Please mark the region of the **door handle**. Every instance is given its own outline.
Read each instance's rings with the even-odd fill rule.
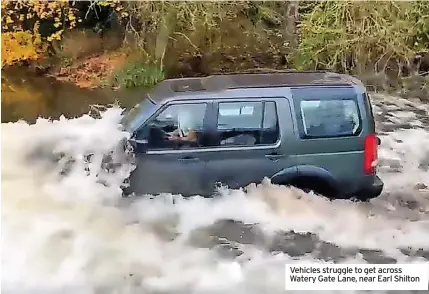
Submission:
[[[179,157],[178,161],[183,162],[194,162],[199,161],[199,158],[187,156],[186,157],[180,158]]]
[[[270,160],[275,161],[279,160],[280,158],[284,157],[284,155],[275,153],[271,153],[273,154],[266,154],[265,157]]]

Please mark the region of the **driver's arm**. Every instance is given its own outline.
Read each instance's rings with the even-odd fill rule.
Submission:
[[[186,141],[192,142],[196,142],[198,138],[197,137],[197,132],[195,130],[191,129],[190,131],[189,129],[188,135],[183,138],[182,139]]]
[[[178,134],[170,136],[170,140],[178,141],[195,142],[196,142],[198,138],[197,139],[197,134],[195,130],[189,130],[188,134],[186,136],[182,137],[178,136]],[[178,131],[177,133],[179,133]]]
[[[176,137],[179,136],[180,131],[178,130],[180,129],[177,129],[173,131],[168,133],[166,133],[170,136]]]

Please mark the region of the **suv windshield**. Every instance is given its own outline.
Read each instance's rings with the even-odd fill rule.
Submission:
[[[131,109],[127,112],[125,114],[121,121],[121,123],[127,131],[128,130],[132,130],[140,124],[141,124],[140,120],[145,118],[144,117],[144,113],[153,108],[156,104],[149,99],[145,99],[140,103],[136,105]]]

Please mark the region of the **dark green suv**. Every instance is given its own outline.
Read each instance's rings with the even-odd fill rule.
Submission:
[[[275,184],[295,186],[335,198],[356,198],[361,200],[376,197],[382,192],[383,184],[376,174],[377,149],[380,142],[375,133],[375,123],[369,98],[365,88],[360,81],[350,76],[326,72],[293,72],[257,74],[216,75],[202,78],[171,79],[160,83],[155,90],[125,116],[123,124],[132,135],[130,141],[134,149],[136,168],[130,176],[130,184],[125,193],[147,194],[174,193],[209,196],[222,184],[233,189],[260,182],[267,177]]]

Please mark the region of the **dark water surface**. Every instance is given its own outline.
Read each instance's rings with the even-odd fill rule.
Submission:
[[[53,78],[42,76],[38,76],[24,69],[12,69],[2,72],[1,91],[2,96],[1,103],[1,107],[2,115],[1,122],[14,122],[22,119],[32,123],[39,117],[43,117],[58,118],[62,115],[69,117],[75,117],[89,112],[92,105],[101,105],[112,104],[116,102],[124,108],[128,108],[133,106],[142,99],[143,90],[127,90],[115,91],[111,89],[86,89],[80,88],[70,83],[60,82]]]

